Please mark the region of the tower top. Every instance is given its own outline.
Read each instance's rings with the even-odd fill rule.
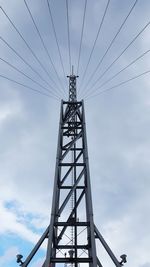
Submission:
[[[72,72],[70,76],[66,76],[69,78],[69,101],[73,102],[77,101],[77,97],[76,82],[76,78],[80,77],[75,75],[74,74],[74,66],[72,66]]]

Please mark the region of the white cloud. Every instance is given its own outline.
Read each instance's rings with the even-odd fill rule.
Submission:
[[[15,259],[16,256],[18,252],[18,248],[16,247],[11,247],[7,250],[6,250],[4,254],[0,256],[0,266],[2,266],[9,263],[10,262]]]
[[[21,223],[17,217],[16,214],[11,211],[10,211],[6,208],[4,206],[1,202],[0,204],[0,208],[1,224],[0,233],[3,234],[13,234],[17,235],[22,238],[33,243],[36,243],[38,240],[40,236],[29,229],[26,225]]]
[[[31,267],[41,267],[44,261],[43,257],[41,260],[41,258],[39,259],[33,264],[32,265]],[[148,266],[147,265],[147,267],[148,267]]]
[[[148,262],[144,264],[139,267],[150,267],[150,263]]]
[[[21,116],[20,115],[22,111],[21,103],[18,101],[13,101],[6,103],[2,103],[0,109],[0,127],[2,127],[2,124],[7,123],[7,121],[12,119],[12,120],[17,117],[17,118]]]

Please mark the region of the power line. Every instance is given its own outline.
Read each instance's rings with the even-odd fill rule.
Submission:
[[[46,96],[50,98],[52,98],[58,101],[60,99],[58,98],[57,98],[49,94],[47,94],[37,89],[35,89],[31,87],[21,83],[6,76],[0,74],[0,77],[10,81],[24,87],[25,88],[26,88],[35,92],[42,95]]]
[[[47,75],[51,80],[54,84],[55,83],[51,77],[50,77],[49,73],[46,69],[42,63],[36,55],[29,44],[27,42],[23,36],[17,28],[10,18],[6,13],[2,7],[0,7],[0,8],[6,17],[9,21],[10,23],[16,31],[25,44],[28,48],[33,56],[37,61],[41,67]]]
[[[88,61],[86,67],[81,81],[81,85],[79,86],[82,86],[87,70],[93,54],[98,38],[103,24],[108,8],[111,0],[108,0],[107,3],[106,7],[105,8],[104,13],[101,20],[97,34],[94,42],[93,45]]]
[[[69,61],[70,73],[71,75],[71,54],[70,39],[70,34],[69,19],[69,11],[68,4],[68,0],[66,0],[66,4],[67,18],[67,27],[68,39],[68,43],[69,57]]]
[[[87,97],[86,100],[89,100],[87,99],[95,97],[101,94],[116,88],[127,83],[140,77],[150,73],[150,70],[149,70],[147,71],[146,71],[138,75],[131,78],[120,83],[108,88],[103,90],[98,93],[98,94]]]
[[[136,5],[139,0],[136,0],[133,5],[129,11],[129,12],[122,23],[114,37],[107,48],[104,54],[100,60],[96,67],[90,76],[90,79],[89,77],[88,81],[83,89],[84,92],[85,89],[85,87],[86,89],[88,85],[94,77],[94,76],[102,63],[107,54],[114,43],[117,37],[121,31],[126,22],[134,9]]]
[[[143,53],[138,57],[132,61],[126,66],[119,71],[108,79],[102,83],[99,87],[92,91],[91,90],[91,94],[96,92],[97,91],[105,85],[116,77],[122,72],[138,61],[140,59],[150,52],[150,49],[148,50]],[[88,97],[90,93],[90,90],[87,95],[84,96],[87,97]]]
[[[26,74],[22,71],[20,70],[9,62],[4,59],[0,57],[0,60],[9,66],[16,71],[20,73],[24,76],[29,79],[34,83],[41,87],[43,89],[50,93],[56,97],[59,97],[56,95],[51,91],[47,88],[42,85]]]
[[[26,64],[38,77],[50,87],[54,90],[56,89],[42,77],[40,73],[33,68],[21,55],[8,43],[4,38],[0,37],[0,40],[11,50]]]
[[[47,0],[47,2],[49,13],[51,20],[53,30],[57,46],[59,55],[62,68],[65,81],[66,81],[66,78],[64,66],[62,56],[60,49],[60,48],[57,36],[54,22],[52,14],[51,6],[50,5],[49,0]]]
[[[34,19],[30,9],[26,1],[27,0],[24,0],[24,2],[29,14],[34,25],[38,35],[45,51],[48,57],[53,68],[59,82],[61,87],[60,88],[62,87],[63,89],[63,86],[61,82],[60,78],[54,64],[52,59],[46,46],[42,36],[36,23]],[[56,82],[52,79],[56,86],[57,86]],[[64,92],[65,94],[65,89]]]
[[[100,76],[94,83],[91,87],[91,88],[95,86],[97,83],[105,74],[118,60],[125,52],[136,40],[144,31],[150,24],[150,20],[142,29],[132,40],[127,46],[121,53],[107,68]]]
[[[83,36],[85,21],[85,17],[87,4],[87,0],[85,0],[84,10],[83,17],[82,27],[81,36],[80,42],[79,53],[78,57],[77,72],[77,77],[78,75],[80,63],[81,52],[82,44]]]

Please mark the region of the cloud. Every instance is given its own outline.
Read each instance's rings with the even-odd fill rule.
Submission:
[[[0,204],[1,222],[1,226],[0,233],[3,234],[13,234],[17,235],[23,239],[31,242],[32,243],[36,243],[38,240],[40,236],[28,228],[25,224],[21,223],[14,212],[10,211],[7,208],[6,209],[2,203]]]
[[[41,267],[44,261],[43,257],[41,260],[41,258],[39,259],[33,264],[32,265],[31,267]],[[148,267],[148,266],[147,265],[147,267]]]
[[[142,267],[150,267],[150,263],[149,262],[145,263],[146,264],[139,266]]]
[[[13,260],[14,260],[14,259],[16,256],[18,252],[18,248],[16,247],[10,247],[9,249],[5,251],[5,253],[1,256],[0,257],[0,266],[3,266],[9,263]]]

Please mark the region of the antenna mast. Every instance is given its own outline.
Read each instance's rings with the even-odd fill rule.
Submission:
[[[62,262],[66,266],[83,267],[81,266],[98,267],[96,266],[102,267],[101,259],[98,257],[96,249],[96,240],[99,240],[116,267],[121,267],[126,261],[126,255],[124,254],[120,256],[122,260],[117,259],[94,223],[91,187],[88,154],[85,119],[84,102],[77,100],[76,80],[78,76],[74,75],[74,71],[72,66],[72,72],[70,76],[66,76],[69,78],[69,97],[68,101],[61,100],[60,119],[56,163],[54,183],[52,205],[50,224],[45,231],[42,236],[24,262],[22,259],[22,255],[17,255],[17,262],[23,267],[27,267],[42,244],[46,239],[48,243],[46,256],[42,267],[50,267],[61,266]],[[71,200],[71,211],[69,204]],[[72,233],[70,238],[70,228]]]

